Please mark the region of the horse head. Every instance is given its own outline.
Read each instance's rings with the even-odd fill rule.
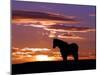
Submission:
[[[57,43],[57,39],[54,38],[53,41],[53,47],[54,49],[57,45],[56,41]]]

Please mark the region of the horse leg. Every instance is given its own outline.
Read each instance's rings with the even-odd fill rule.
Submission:
[[[61,53],[63,60],[63,61],[67,61],[67,57],[65,53]]]
[[[64,62],[68,60],[67,59],[66,57],[63,57],[63,60]]]
[[[74,55],[74,60],[77,61],[78,61],[78,52],[74,52],[73,57]]]

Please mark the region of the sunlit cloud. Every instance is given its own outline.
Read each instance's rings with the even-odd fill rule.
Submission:
[[[52,38],[56,37],[56,32],[54,31],[50,31],[49,37]]]
[[[37,61],[61,61],[63,59],[59,56],[57,57],[45,55],[37,55],[35,56],[36,60]]]
[[[59,24],[54,25],[50,26],[40,25],[30,24],[28,25],[23,25],[25,26],[29,26],[39,28],[44,28],[42,29],[52,32],[56,32],[54,33],[59,32],[94,32],[96,30],[93,28],[85,27],[71,26],[67,26],[66,24],[66,26],[62,24],[59,25]]]
[[[24,18],[20,18],[18,19],[13,19],[12,22],[13,24],[17,24],[18,26],[18,24],[22,25],[23,24],[28,24],[29,23],[34,24],[47,25],[53,25],[57,23],[63,23],[63,21],[50,20],[46,19],[34,19],[26,18],[22,19]]]
[[[18,50],[20,48],[12,47],[13,50]]]
[[[63,29],[55,29],[45,28],[43,29],[49,31],[62,32],[77,32],[81,33],[90,32],[94,32],[95,30],[96,29],[92,29],[82,30],[75,30],[67,29],[69,30],[65,29],[67,30]]]
[[[45,28],[47,26],[41,25],[30,24],[28,25],[23,25],[25,26],[29,26],[39,28]]]
[[[33,48],[32,50],[31,49],[27,49],[27,47],[24,51],[23,49],[25,48],[22,49],[13,47],[16,49],[20,49],[16,51],[12,51],[12,63],[15,64],[23,63],[27,62],[31,62],[44,61],[62,61],[62,58],[60,53],[57,49],[57,51],[52,51],[51,48],[48,52],[48,48],[45,49],[45,48]],[[95,59],[96,58],[95,55],[95,50],[79,50],[79,58],[80,60],[87,59]],[[67,59],[69,60],[73,60],[74,58],[72,56],[68,56]],[[38,49],[40,51],[38,54]],[[44,49],[44,52],[43,50],[42,50],[40,49]],[[36,50],[32,51],[34,49]]]
[[[29,48],[27,47],[20,50],[26,50],[37,51],[49,51],[51,49],[45,48]]]
[[[26,55],[26,57],[29,57],[30,58],[34,56],[30,55]]]
[[[31,62],[44,61],[57,61],[55,60],[60,61],[62,59],[60,55],[61,54],[55,53],[55,51],[54,52],[55,54],[54,55],[52,51],[51,53],[48,49],[49,48],[33,48],[29,49],[28,47],[28,49],[26,48],[20,49],[20,47],[18,51],[12,51],[12,62],[13,64],[17,64],[27,62]],[[17,48],[16,47],[16,49],[17,49]],[[38,49],[38,50],[37,51],[37,49]],[[42,49],[44,50],[41,50]],[[33,52],[33,50],[34,50],[34,51]]]
[[[36,28],[40,28],[46,31],[50,31],[49,32],[46,36],[50,37],[48,38],[53,38],[57,37],[62,38],[77,39],[85,39],[79,36],[73,35],[75,36],[64,35],[60,34],[62,35],[57,35],[58,32],[65,33],[82,33],[91,32],[95,32],[95,29],[94,28],[84,27],[72,26],[64,24],[58,24],[47,26],[47,25],[33,24],[25,24],[22,26],[30,26]],[[44,36],[44,33],[43,34]],[[42,48],[42,50],[43,50],[43,49]]]
[[[52,61],[56,59],[50,57],[47,55],[37,55],[35,56],[37,61]]]
[[[61,34],[56,37],[60,38],[64,38],[71,39],[76,39],[81,40],[86,39],[82,37],[74,34],[68,33],[63,33],[65,34]]]
[[[24,19],[26,18],[22,19],[24,18],[20,18],[18,19],[14,19],[12,20],[12,24],[26,24],[24,23],[28,24],[27,23],[35,24],[48,25],[53,25],[59,23],[72,24],[77,24],[78,22],[71,21],[67,21],[55,20],[43,19],[32,19],[28,18]]]
[[[59,38],[62,38],[73,39],[83,40],[85,38],[78,36],[70,36],[58,35]]]
[[[15,50],[15,52],[19,50],[19,48],[13,47],[12,46],[13,53]]]
[[[50,26],[46,28],[43,29],[50,31],[63,32],[94,32],[96,30],[94,28],[84,27],[72,26],[59,25],[54,25]]]

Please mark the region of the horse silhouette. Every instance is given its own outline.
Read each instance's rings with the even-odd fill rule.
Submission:
[[[60,48],[60,52],[62,56],[63,60],[63,61],[67,61],[67,59],[66,59],[68,55],[72,55],[73,56],[75,61],[78,61],[78,48],[79,48],[77,44],[75,43],[68,44],[68,43],[58,39],[53,39],[53,48],[57,47]]]

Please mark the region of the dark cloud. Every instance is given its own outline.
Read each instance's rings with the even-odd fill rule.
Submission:
[[[23,11],[17,10],[13,10],[12,13],[12,18],[16,20],[20,19],[18,20],[25,19],[23,20],[28,19],[29,19],[29,18],[34,20],[35,18],[35,23],[43,21],[53,20],[51,21],[56,22],[58,22],[59,21],[63,23],[70,23],[74,24],[75,22],[75,24],[80,22],[76,20],[75,21],[75,16],[67,16],[63,15],[50,12],[43,12],[33,11],[35,12],[31,11]],[[37,19],[37,22],[36,21]],[[28,22],[28,21],[27,20],[27,22]],[[29,20],[29,22],[30,22],[30,21]],[[43,23],[42,22],[42,24],[43,24]]]
[[[56,20],[60,20],[71,21],[75,21],[77,20],[66,18],[65,16],[58,14],[49,13],[43,12],[34,12],[28,11],[24,11],[14,10],[16,11],[12,11],[12,16],[14,17],[18,17],[19,16],[25,18],[42,18]]]

